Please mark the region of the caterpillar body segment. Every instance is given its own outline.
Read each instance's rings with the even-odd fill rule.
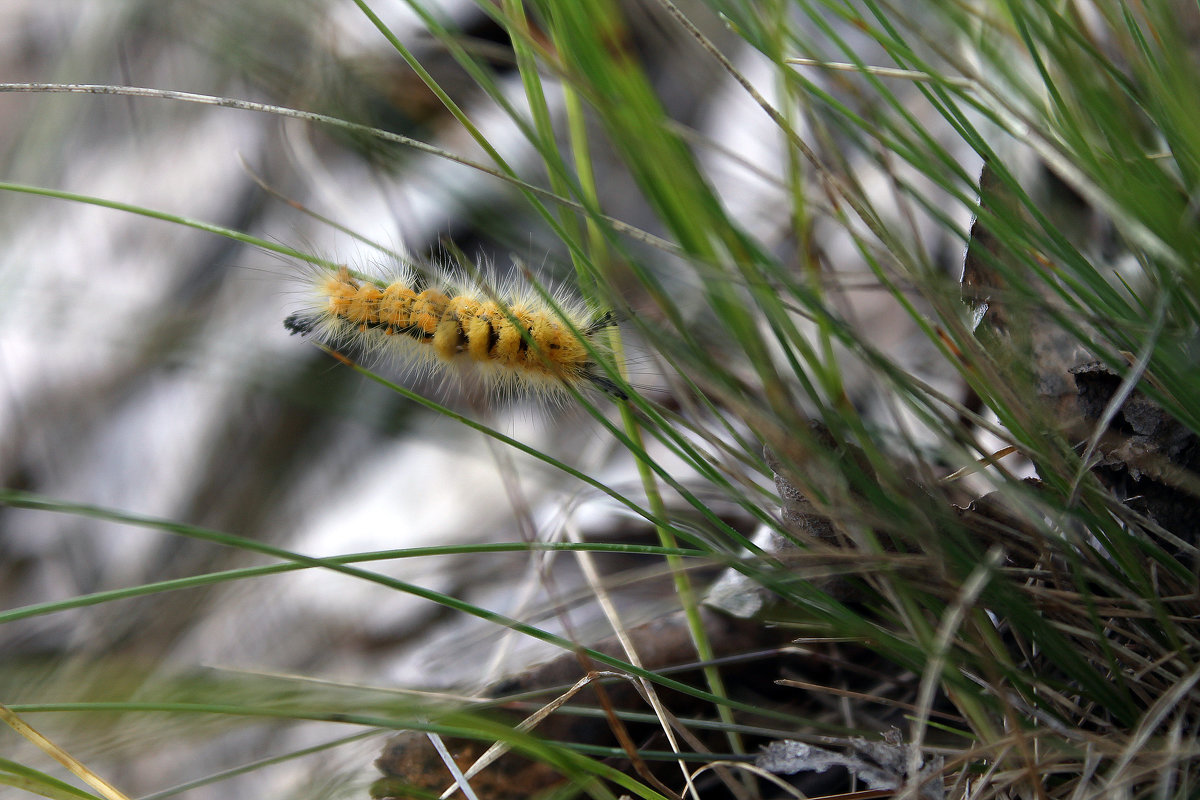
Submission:
[[[590,386],[622,399],[625,395],[597,364],[594,354],[607,352],[601,332],[615,323],[611,314],[597,316],[588,312],[580,303],[561,296],[551,303],[531,289],[505,292],[500,296],[490,295],[472,286],[452,285],[420,289],[409,274],[379,284],[357,278],[344,267],[336,272],[324,272],[314,286],[312,307],[288,317],[284,325],[293,333],[313,336],[327,344],[399,361],[405,366],[432,372],[446,367],[448,376],[460,378],[471,372],[501,396],[536,395],[558,403],[572,395],[568,386],[580,391]]]

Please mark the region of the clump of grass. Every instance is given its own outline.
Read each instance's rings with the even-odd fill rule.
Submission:
[[[623,547],[664,564],[698,673],[681,677],[639,660],[640,641],[609,607],[603,580],[590,583],[623,638],[615,651],[348,564],[361,556],[321,560],[187,526],[122,516],[124,520],[273,556],[285,569],[323,568],[382,584],[573,652],[584,666],[631,675],[632,695],[601,689],[585,703],[569,692],[554,715],[604,715],[612,743],[516,727],[495,706],[532,710],[527,697],[500,690],[476,704],[416,705],[356,694],[331,699],[304,692],[278,709],[259,696],[245,713],[427,732],[453,739],[499,741],[563,778],[565,794],[769,797],[786,790],[752,772],[756,744],[792,739],[837,749],[850,777],[903,797],[1192,797],[1200,778],[1195,515],[1170,510],[1194,502],[1199,409],[1194,374],[1200,241],[1192,208],[1200,162],[1200,69],[1173,4],[929,6],[907,13],[879,4],[715,3],[686,13],[664,0],[655,19],[760,108],[783,157],[771,182],[784,235],[755,238],[703,167],[704,148],[671,118],[622,7],[610,2],[481,5],[510,41],[525,98],[519,104],[456,27],[416,2],[427,31],[518,128],[541,159],[542,178],[529,178],[507,160],[365,1],[358,6],[558,240],[590,305],[611,310],[663,368],[669,400],[624,380],[615,416],[600,398],[577,398],[638,469],[640,492],[618,491],[560,461],[398,386],[389,388],[545,462],[622,504],[658,541]],[[699,563],[737,570],[764,599],[750,625],[780,638],[756,679],[719,667],[723,642],[694,573]],[[853,258],[945,379],[938,389],[871,333],[837,254]],[[654,236],[614,223],[602,178],[619,165],[652,215]],[[110,513],[7,492],[5,503],[103,518]],[[748,52],[768,67],[772,86],[754,86],[739,66]],[[146,710],[230,712],[210,696],[186,709],[151,703]],[[819,760],[807,749],[787,771],[811,774]],[[774,548],[749,541],[754,527],[777,535]],[[184,580],[227,581],[259,574],[248,570]],[[961,252],[968,253],[965,289],[956,280]],[[388,782],[376,793],[423,795]],[[884,742],[868,755],[854,736]],[[1030,463],[1037,479],[1021,476],[1014,461]],[[569,544],[582,558],[601,544]],[[143,594],[179,587],[170,583],[131,590]]]

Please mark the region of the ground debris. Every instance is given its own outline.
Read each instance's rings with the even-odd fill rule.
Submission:
[[[859,736],[847,741],[849,752],[839,752],[794,740],[778,740],[766,746],[756,761],[756,766],[776,774],[794,774],[798,772],[824,772],[832,768],[841,767],[873,789],[899,790],[907,782],[911,748],[901,743],[871,742]],[[946,796],[941,775],[944,767],[941,756],[928,760],[920,759],[917,777],[921,784],[918,796],[928,800],[941,800]]]

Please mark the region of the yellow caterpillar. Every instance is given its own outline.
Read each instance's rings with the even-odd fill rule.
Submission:
[[[420,289],[411,273],[378,282],[357,279],[344,266],[336,272],[324,271],[314,286],[312,307],[287,317],[284,325],[293,333],[313,336],[332,347],[346,347],[367,355],[379,355],[412,368],[433,371],[441,367],[458,368],[460,377],[472,373],[503,397],[530,393],[557,402],[590,385],[619,398],[625,395],[597,364],[593,354],[608,350],[597,334],[614,323],[611,314],[591,315],[580,302],[557,296],[553,305],[531,289],[505,292],[504,297],[487,294],[475,287],[449,285]]]

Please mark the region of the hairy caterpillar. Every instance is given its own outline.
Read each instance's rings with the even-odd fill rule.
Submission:
[[[378,282],[358,279],[344,266],[336,272],[324,271],[315,283],[311,308],[288,316],[284,324],[291,333],[310,335],[329,345],[395,360],[406,366],[431,371],[444,367],[459,370],[460,376],[472,373],[503,397],[532,394],[560,402],[570,396],[570,390],[594,386],[619,399],[626,396],[597,364],[593,354],[608,352],[597,334],[614,324],[612,314],[591,315],[580,302],[559,296],[551,303],[531,289],[505,292],[505,296],[489,294],[476,287],[448,283],[440,287],[422,288],[411,273]]]

